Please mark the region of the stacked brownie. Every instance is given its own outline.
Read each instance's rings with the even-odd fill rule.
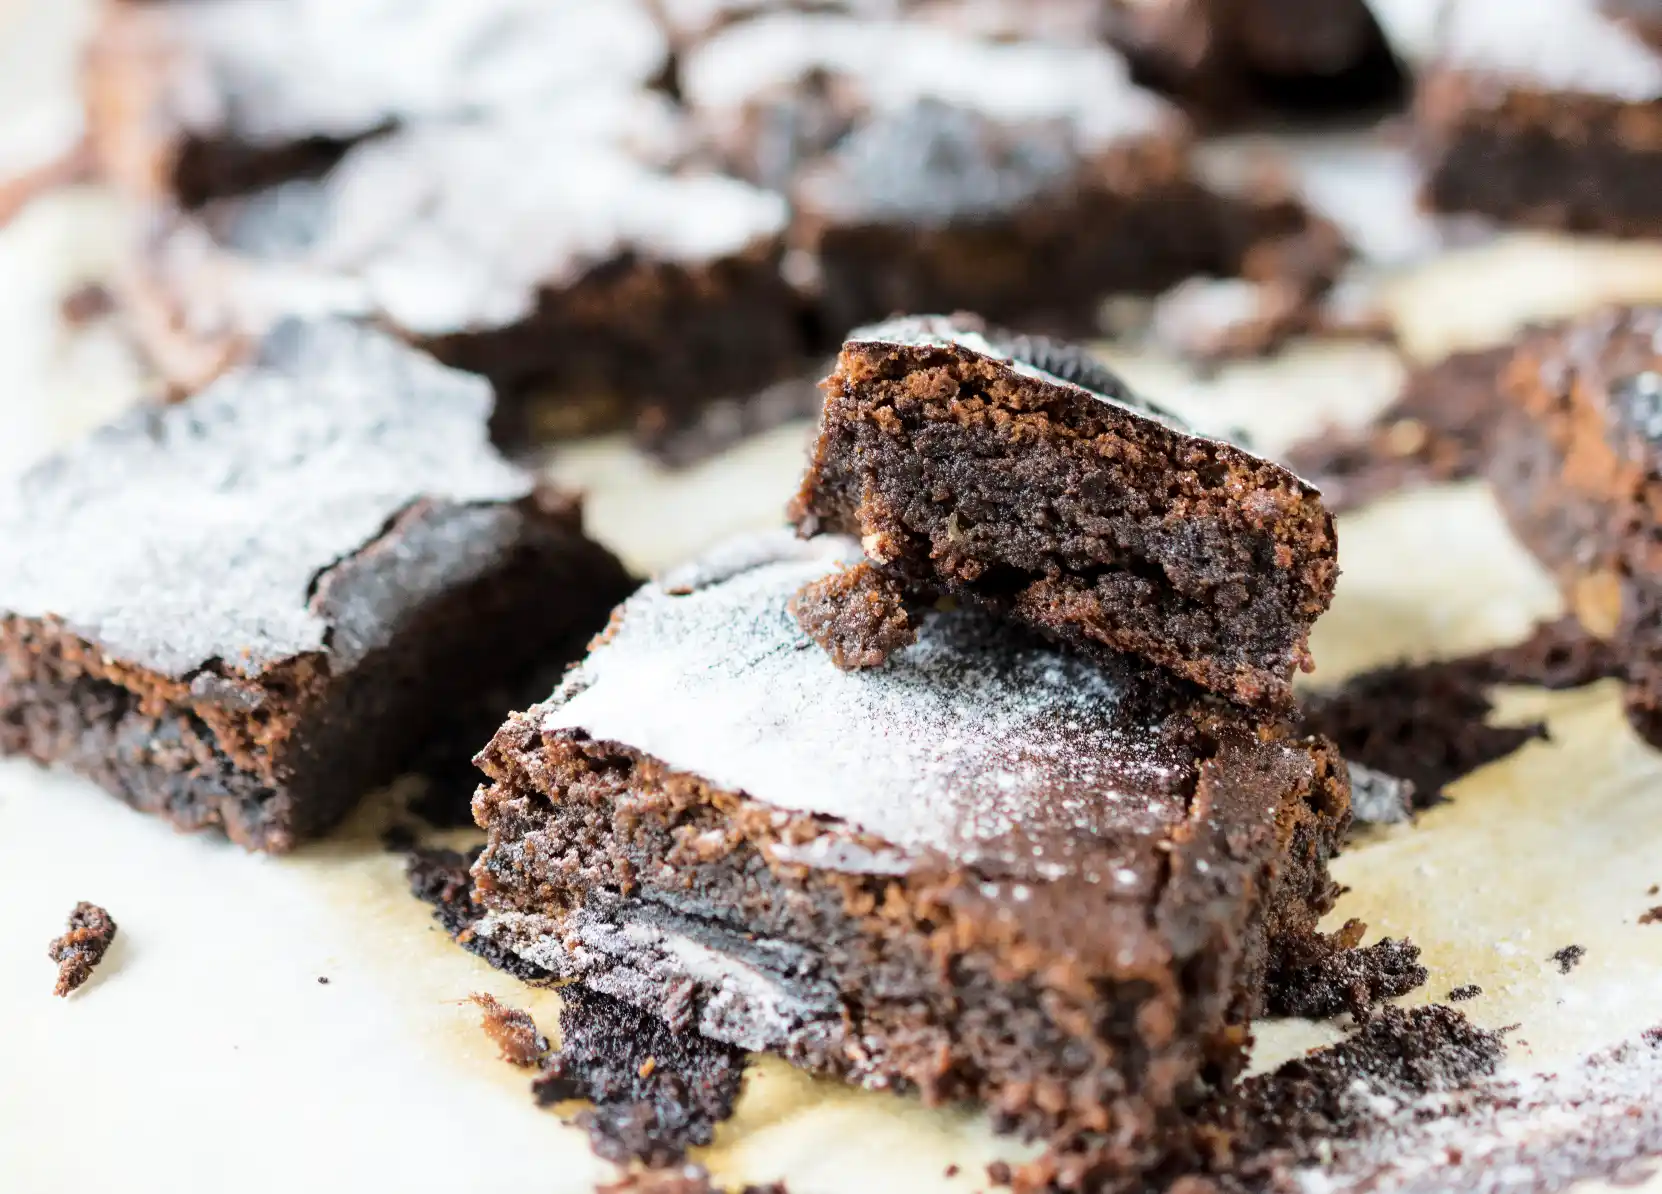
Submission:
[[[131,413],[7,485],[0,495],[0,751],[73,768],[139,809],[164,816],[183,829],[218,828],[246,847],[280,852],[336,823],[367,790],[396,776],[430,740],[451,732],[482,738],[528,686],[577,653],[630,583],[617,560],[582,534],[576,501],[499,456],[486,437],[492,396],[483,381],[445,368],[383,335],[345,323],[288,324],[271,333],[254,359],[183,405]]]
[[[1439,27],[1439,56],[1422,81],[1416,103],[1416,135],[1428,175],[1426,198],[1436,209],[1487,214],[1505,221],[1563,230],[1631,236],[1662,236],[1662,12],[1656,5],[1625,0],[1454,0]]]
[[[1176,1147],[1185,1110],[1238,1075],[1271,972],[1307,948],[1337,893],[1326,867],[1350,823],[1347,770],[1328,743],[1293,735],[1281,718],[1310,624],[1326,605],[1335,573],[1332,523],[1309,486],[1240,447],[1196,434],[1142,400],[1077,348],[936,316],[856,332],[841,355],[798,509],[803,538],[781,532],[740,538],[641,589],[547,702],[512,717],[475,761],[489,776],[473,807],[489,841],[475,868],[478,936],[530,965],[714,1038],[861,1085],[986,1104],[1002,1127],[1050,1143],[1043,1171],[1080,1189],[1136,1176]]]

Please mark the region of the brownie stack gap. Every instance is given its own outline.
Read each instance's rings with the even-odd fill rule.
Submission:
[[[433,737],[453,730],[480,742],[533,683],[577,654],[631,584],[618,560],[583,534],[577,501],[497,454],[486,435],[493,397],[484,380],[450,370],[387,336],[350,324],[288,322],[271,332],[254,358],[184,404],[132,412],[12,482],[0,494],[0,751],[67,767],[183,829],[219,828],[244,847],[281,852],[337,823],[369,788],[394,778]]]
[[[489,778],[473,805],[488,842],[474,869],[479,935],[550,973],[635,1005],[672,1025],[859,1085],[987,1106],[1000,1128],[1049,1143],[1042,1178],[1081,1188],[1130,1179],[1186,1146],[1186,1113],[1239,1074],[1276,960],[1310,940],[1338,894],[1327,868],[1351,822],[1347,769],[1328,743],[1291,734],[1274,709],[1254,709],[1208,691],[1163,662],[1045,634],[995,601],[913,602],[906,610],[912,641],[872,668],[842,669],[798,624],[799,594],[871,566],[872,538],[780,531],[737,538],[637,591],[548,701],[512,717],[475,761]],[[1052,370],[1094,383],[1107,373],[1068,346],[1028,341]],[[982,343],[980,355],[1043,385],[1096,392]],[[1280,520],[1292,526],[1303,503],[1330,550],[1331,530],[1312,493],[1289,481]],[[1092,398],[1118,426],[1159,416],[1129,406],[1119,385]],[[1019,443],[1034,435],[1032,426],[1003,420],[999,433]],[[1281,680],[1300,649],[1289,639],[1275,658]],[[1238,668],[1225,656],[1220,687],[1233,695]],[[1269,570],[1276,553],[1256,544],[1253,557]],[[943,437],[938,454],[974,453]],[[1251,508],[1257,490],[1237,485],[1237,500]]]

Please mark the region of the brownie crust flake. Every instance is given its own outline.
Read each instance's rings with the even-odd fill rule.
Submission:
[[[1309,666],[1309,628],[1330,602],[1337,571],[1334,525],[1315,490],[1285,469],[1223,440],[1204,437],[1136,396],[1091,356],[1067,344],[991,330],[967,318],[918,317],[855,332],[827,385],[827,401],[803,486],[789,513],[802,534],[830,531],[859,537],[868,559],[920,601],[946,595],[987,608],[1100,657],[1130,651],[1246,705],[1287,707],[1293,673]]]

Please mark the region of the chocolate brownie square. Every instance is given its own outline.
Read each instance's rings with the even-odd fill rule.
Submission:
[[[761,184],[788,192],[795,212],[792,239],[830,344],[855,325],[902,311],[972,309],[1002,321],[1057,330],[1091,330],[1102,298],[1115,293],[1156,293],[1195,273],[1236,274],[1250,243],[1236,202],[1203,187],[1191,171],[1186,126],[1174,108],[1131,82],[1123,58],[1099,42],[991,42],[930,23],[869,21],[834,15],[782,13],[734,25],[697,46],[682,59],[681,89],[695,121],[731,168]]]
[[[1442,23],[1439,58],[1423,79],[1415,105],[1416,140],[1427,174],[1424,199],[1437,210],[1483,214],[1503,221],[1553,229],[1630,236],[1662,236],[1662,47],[1646,36],[1662,26],[1653,5],[1649,22],[1619,15],[1641,11],[1642,5],[1602,5],[1596,0],[1462,0],[1451,5]]]
[[[1187,102],[1210,119],[1232,119],[1267,107],[1317,111],[1378,105],[1401,97],[1403,75],[1367,0],[1106,0],[1102,7],[1105,36],[1130,56],[1140,79]]]
[[[797,299],[780,272],[788,212],[781,197],[708,170],[671,171],[654,160],[674,154],[679,128],[660,100],[638,94],[591,97],[580,123],[559,110],[494,120],[413,126],[356,147],[320,181],[293,183],[162,220],[141,256],[140,274],[128,288],[141,337],[170,380],[185,389],[233,361],[277,319],[296,310],[372,320],[451,365],[490,377],[499,394],[498,430],[506,437],[544,437],[617,427],[652,413],[658,424],[681,422],[706,401],[748,393],[800,370],[804,359]]]
[[[1586,631],[1613,644],[1628,676],[1627,711],[1636,729],[1652,743],[1662,747],[1662,480],[1662,306],[1610,309],[1559,327],[1538,330],[1523,337],[1503,374],[1501,410],[1491,440],[1486,472],[1518,538],[1554,573],[1573,613]]]
[[[1205,436],[1136,396],[1098,361],[1072,345],[995,330],[972,318],[917,317],[863,329],[849,337],[830,380],[816,444],[791,516],[804,535],[833,530],[861,538],[867,558],[923,601],[949,595],[1015,620],[1101,659],[1129,651],[1247,705],[1284,709],[1292,700],[1292,675],[1310,664],[1307,640],[1312,623],[1329,605],[1338,571],[1334,523],[1315,489],[1284,468],[1223,439]]]
[[[832,535],[803,543],[781,531],[734,541],[638,592],[550,700],[510,719],[477,761],[491,778],[474,802],[489,841],[474,870],[485,917],[474,929],[554,973],[708,1035],[851,1083],[989,1105],[996,1123],[1137,1170],[1159,1151],[1159,1130],[1189,1100],[1240,1071],[1251,1018],[1263,1007],[1266,971],[1290,942],[1305,940],[1336,895],[1326,866],[1350,817],[1344,767],[1320,741],[1270,738],[1227,706],[1127,657],[1102,663],[1059,650],[969,607],[923,614],[917,645],[881,672],[842,673],[799,632],[787,608],[793,592],[861,559],[859,543]]]
[[[173,199],[186,206],[325,171],[347,147],[368,136],[412,122],[470,117],[520,108],[582,105],[594,91],[634,89],[663,73],[669,48],[645,0],[557,0],[537,5],[514,0],[388,4],[373,0],[162,0],[104,0],[89,50],[85,85],[91,139],[104,172],[121,187],[144,197]]]
[[[288,323],[275,330],[251,363],[182,405],[133,412],[7,485],[0,495],[0,751],[74,769],[134,806],[190,830],[218,827],[244,847],[279,852],[332,826],[370,788],[393,778],[428,740],[476,713],[478,700],[575,656],[630,584],[617,559],[582,534],[576,501],[505,460],[488,444],[489,388],[379,334],[344,323]]]

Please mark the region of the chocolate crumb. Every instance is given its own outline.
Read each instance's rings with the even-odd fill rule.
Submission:
[[[530,983],[551,983],[555,976],[488,938],[474,934],[473,928],[483,914],[473,902],[470,869],[482,849],[481,845],[465,855],[453,850],[420,848],[411,852],[405,867],[412,895],[433,907],[435,919],[456,943],[497,969]]]
[[[1332,429],[1294,446],[1287,455],[1287,464],[1322,488],[1324,503],[1334,513],[1348,512],[1404,488],[1463,480],[1477,476],[1481,470],[1500,369],[1510,357],[1511,347],[1456,353],[1438,363],[1412,372],[1397,400],[1358,433]]]
[[[498,1047],[503,1060],[520,1067],[535,1066],[549,1050],[549,1041],[538,1031],[530,1013],[503,1004],[489,993],[477,992],[469,995],[469,1000],[482,1011],[482,1028]]]
[[[320,985],[330,985],[330,979],[326,976],[319,976],[316,981]]]
[[[988,1164],[986,1172],[989,1181],[995,1185],[1002,1186],[1008,1186],[1012,1183],[1013,1174],[1012,1167],[1005,1161],[994,1161]]]
[[[54,993],[60,997],[66,997],[84,984],[107,952],[117,932],[117,925],[104,908],[88,902],[83,901],[76,904],[67,921],[67,931],[51,942],[47,956],[60,967]]]
[[[76,287],[64,295],[60,303],[60,316],[65,323],[72,327],[80,327],[113,313],[116,305],[113,295],[105,286],[95,282],[89,282]]]
[[[636,1160],[657,1169],[678,1164],[689,1147],[707,1145],[713,1138],[715,1124],[729,1117],[740,1091],[744,1062],[742,1051],[692,1032],[676,1032],[659,1020],[615,998],[570,985],[562,990],[561,1047],[532,1084],[538,1103],[545,1106],[573,1099],[587,1099],[595,1105],[577,1117],[597,1155],[621,1164]]]
[[[954,1163],[947,1166],[944,1172],[944,1177],[948,1179],[956,1177],[960,1171],[959,1166]]]
[[[1585,948],[1579,945],[1572,944],[1566,946],[1552,954],[1549,959],[1557,964],[1561,974],[1569,974],[1582,960],[1586,952]]]
[[[789,602],[788,609],[806,634],[825,650],[839,670],[854,670],[882,666],[890,654],[916,641],[916,628],[909,617],[902,588],[867,561],[804,585]]]
[[[1468,984],[1450,990],[1447,995],[1447,999],[1452,1002],[1468,1001],[1481,995],[1483,991],[1481,986],[1474,984]]]
[[[1649,909],[1640,915],[1637,923],[1640,925],[1646,925],[1662,923],[1662,904]]]
[[[1496,682],[1496,662],[1486,655],[1417,665],[1394,665],[1361,674],[1334,690],[1309,694],[1302,705],[1305,730],[1331,738],[1347,760],[1413,783],[1415,808],[1424,808],[1443,802],[1443,788],[1465,775],[1512,753],[1529,741],[1548,737],[1544,723],[1493,727],[1485,722],[1493,707],[1487,689]]]
[[[1662,885],[1654,884],[1647,889],[1647,895],[1654,896],[1662,892]]]
[[[1295,945],[1286,947],[1272,964],[1267,983],[1267,1010],[1273,1015],[1325,1020],[1347,1012],[1359,1018],[1384,1000],[1400,996],[1425,983],[1429,973],[1419,962],[1419,949],[1409,941],[1386,938],[1364,948],[1358,944],[1366,926],[1352,919],[1335,934],[1313,934]]]

